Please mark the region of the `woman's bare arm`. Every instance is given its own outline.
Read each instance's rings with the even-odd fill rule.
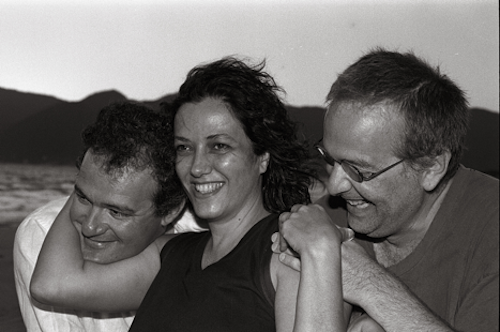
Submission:
[[[277,271],[283,271],[278,274],[276,301],[278,301],[285,295],[285,301],[276,303],[278,331],[315,331],[319,332],[346,331],[351,310],[351,306],[344,302],[342,290],[341,245],[347,235],[342,233],[339,229],[328,223],[324,224],[321,232],[309,232],[308,225],[304,220],[308,218],[317,219],[319,211],[314,207],[308,206],[294,206],[290,213],[285,213],[280,216],[280,222],[285,224],[283,235],[300,257],[301,264],[299,284],[295,285],[297,289],[295,301],[290,296],[290,286],[282,290],[280,285],[289,278],[290,273],[285,269],[278,267]],[[291,306],[286,302],[296,302],[293,320],[293,330],[288,325],[286,329],[279,329],[281,306]],[[282,295],[282,292],[288,292],[288,294]],[[288,321],[292,320],[287,316]]]
[[[167,239],[163,238],[159,239],[136,256],[110,264],[100,264],[83,260],[80,245],[79,234],[70,221],[69,210],[71,200],[76,198],[72,194],[60,214],[59,214],[47,235],[37,262],[30,286],[31,294],[34,299],[42,303],[79,310],[109,312],[115,312],[136,310],[139,306],[150,285],[160,268],[159,252]]]

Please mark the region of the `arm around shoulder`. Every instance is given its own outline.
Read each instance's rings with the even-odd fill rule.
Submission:
[[[69,219],[69,204],[70,199],[56,219],[44,242],[33,276],[30,287],[33,298],[41,303],[78,310],[110,312],[116,312],[136,310],[140,304],[150,285],[160,268],[159,250],[157,245],[153,243],[137,256],[110,264],[98,264],[83,260],[79,243],[79,235]]]

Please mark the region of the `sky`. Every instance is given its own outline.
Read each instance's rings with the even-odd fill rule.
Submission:
[[[246,58],[253,63],[266,59],[267,70],[288,93],[282,97],[286,103],[296,106],[322,106],[329,89],[339,73],[376,45],[399,51],[413,51],[454,80],[466,93],[472,106],[499,112],[499,7],[497,0],[276,0],[58,0],[0,0],[0,87],[54,96],[67,101],[78,101],[98,91],[114,89],[135,100],[154,100],[166,94],[175,93],[192,67],[230,55]]]

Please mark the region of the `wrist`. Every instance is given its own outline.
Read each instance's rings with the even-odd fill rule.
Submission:
[[[326,264],[339,263],[340,265],[341,259],[341,243],[327,239],[323,241],[315,241],[314,245],[307,246],[306,250],[303,250],[300,254],[302,262],[316,262],[316,264]]]

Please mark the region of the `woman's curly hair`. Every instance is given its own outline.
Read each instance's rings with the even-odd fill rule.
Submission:
[[[252,67],[244,62],[232,57],[227,57],[220,60],[193,68],[180,88],[178,95],[170,105],[164,104],[166,111],[173,119],[181,106],[187,103],[197,103],[206,98],[212,98],[221,100],[241,123],[246,134],[252,142],[253,150],[256,155],[261,155],[267,151],[270,155],[270,160],[267,171],[263,175],[262,189],[264,205],[269,212],[278,213],[289,210],[294,204],[311,202],[308,189],[315,174],[314,168],[309,164],[309,156],[306,142],[298,140],[296,124],[290,120],[286,108],[277,94],[284,91],[277,86],[273,78],[262,69],[266,66],[264,61]]]
[[[152,199],[155,205],[155,215],[160,216],[165,216],[185,201],[186,197],[184,191],[175,171],[175,151],[173,145],[173,126],[167,117],[145,106],[129,102],[123,102],[109,105],[101,110],[95,122],[87,127],[82,133],[82,137],[84,148],[76,163],[79,170],[87,150],[102,158],[103,166],[106,172],[122,171],[126,168],[131,168],[139,171],[149,168],[158,185]]]

